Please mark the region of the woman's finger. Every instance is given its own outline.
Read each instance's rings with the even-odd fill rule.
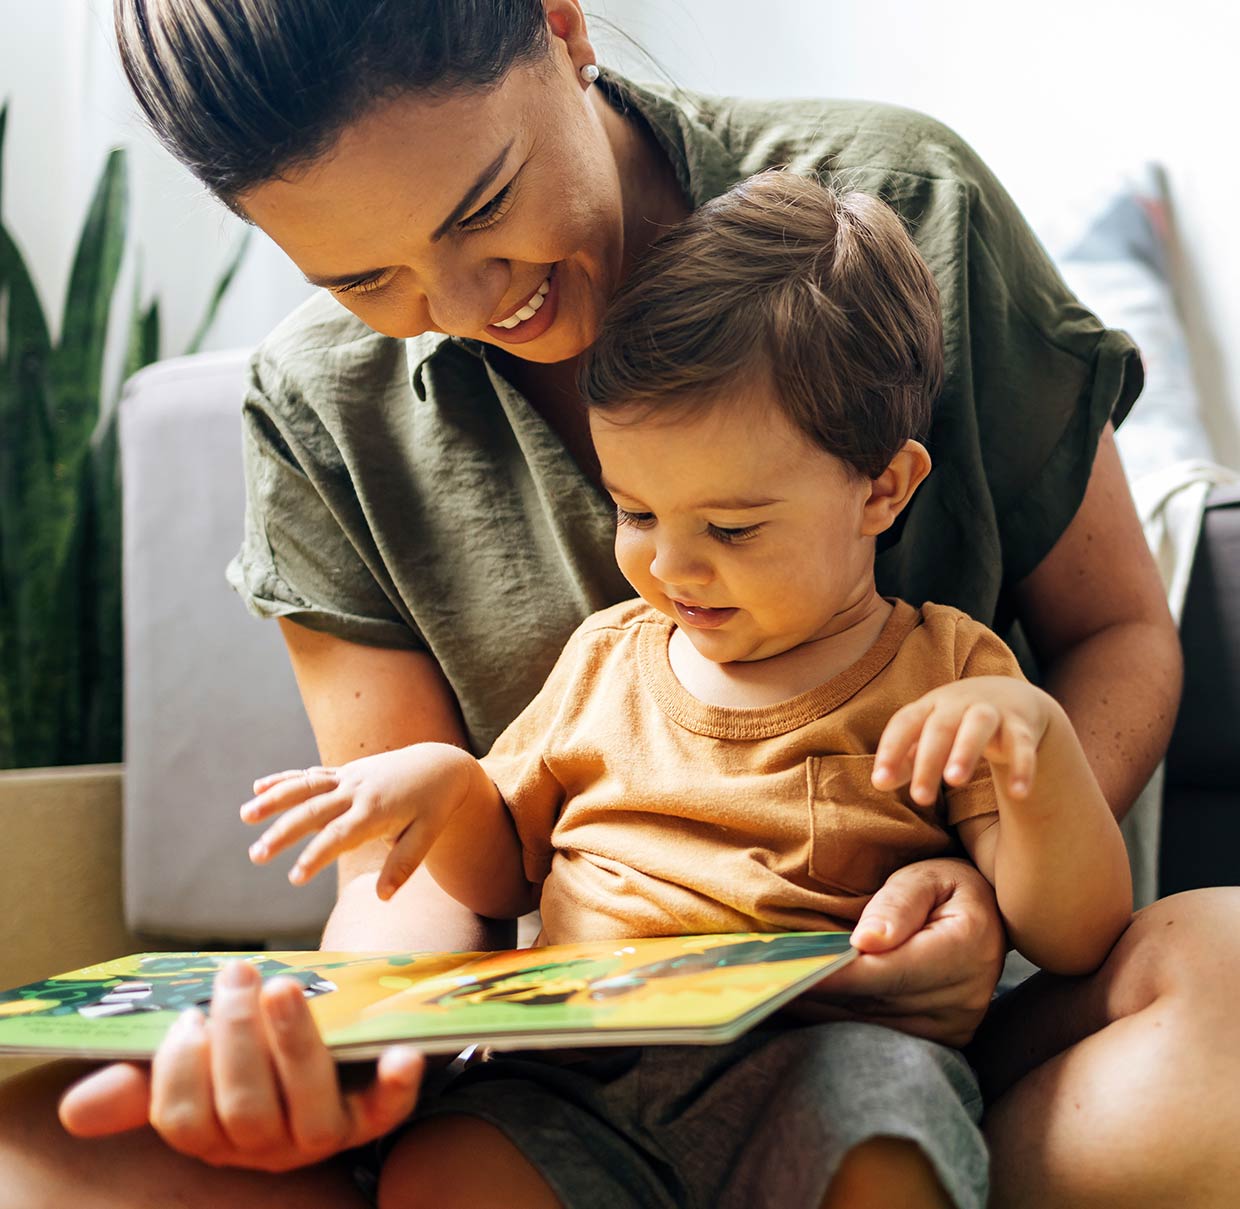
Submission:
[[[197,1157],[203,1157],[215,1152],[223,1142],[223,1135],[216,1117],[213,1102],[209,1039],[204,1017],[197,1009],[188,1009],[176,1020],[158,1049],[152,1065],[150,1123],[173,1149]]]
[[[982,703],[975,703],[967,708],[961,720],[949,753],[943,773],[943,780],[952,785],[963,785],[971,777],[989,742],[999,727],[999,714],[992,706]]]
[[[229,961],[217,975],[214,984],[209,1025],[210,1047],[210,1071],[216,1116],[227,1141],[240,1152],[258,1152],[279,1147],[285,1140],[284,1108],[277,1091],[275,1073],[259,1005],[261,977],[256,969],[246,961]]]
[[[321,1039],[300,984],[291,978],[279,977],[264,984],[260,996],[264,1024],[292,1139],[295,1145],[309,1155],[329,1155],[353,1143],[351,1139],[351,1118],[340,1091],[335,1063]]]
[[[348,810],[352,804],[351,793],[341,787],[315,797],[287,811],[250,846],[249,857],[255,863],[264,863],[293,843],[308,835],[321,830]]]
[[[417,1050],[409,1046],[396,1046],[384,1051],[378,1062],[375,1080],[364,1091],[346,1094],[346,1102],[351,1122],[349,1145],[356,1146],[387,1133],[410,1115],[416,1104],[425,1068],[425,1060]]]
[[[59,1118],[66,1131],[78,1137],[101,1137],[145,1126],[149,1123],[151,1100],[151,1079],[149,1067],[134,1063],[114,1063],[93,1072],[67,1089],[60,1101],[58,1111]]]

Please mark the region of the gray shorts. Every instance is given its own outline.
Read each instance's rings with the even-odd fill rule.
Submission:
[[[729,1045],[633,1048],[505,1055],[472,1066],[426,1096],[412,1123],[433,1115],[464,1113],[492,1123],[510,1139],[549,1183],[566,1209],[817,1209],[843,1155],[865,1140],[885,1135],[912,1140],[923,1150],[958,1209],[984,1209],[988,1185],[988,1157],[978,1125],[983,1103],[973,1074],[961,1055],[951,1049],[871,1024],[833,1023],[798,1027],[758,1028]],[[359,1183],[373,1191],[378,1166],[394,1138],[359,1165]]]

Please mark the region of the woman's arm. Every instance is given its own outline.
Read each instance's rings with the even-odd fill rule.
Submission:
[[[1074,519],[1039,566],[1017,588],[1021,622],[1043,669],[1043,686],[1060,701],[1071,720],[1102,792],[1118,819],[1124,816],[1163,756],[1171,734],[1181,693],[1182,661],[1178,635],[1167,606],[1165,592],[1142,531],[1118,455],[1110,424],[1103,432],[1084,500]]]
[[[280,625],[323,764],[333,766],[369,754],[430,740],[466,746],[465,734],[453,694],[436,663],[426,653],[367,647],[323,634],[282,619]],[[514,942],[513,925],[507,921],[484,921],[464,908],[441,889],[423,868],[386,902],[379,900],[374,888],[388,848],[377,841],[340,858],[338,899],[321,941],[326,949],[479,949],[504,947]]]

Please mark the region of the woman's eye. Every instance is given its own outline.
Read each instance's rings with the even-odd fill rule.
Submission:
[[[357,295],[373,293],[385,287],[389,281],[392,274],[385,272],[334,287],[329,291],[334,294],[346,294]]]
[[[472,215],[458,223],[458,228],[465,231],[476,231],[484,229],[499,221],[506,209],[506,203],[511,193],[513,183],[509,182],[489,201]]]
[[[712,525],[708,525],[708,531],[713,538],[725,544],[736,544],[750,540],[755,537],[762,528],[761,523],[749,526],[737,528],[729,528]]]
[[[644,512],[631,512],[617,505],[616,511],[617,521],[621,525],[630,525],[640,528],[647,528],[655,523],[654,513]]]

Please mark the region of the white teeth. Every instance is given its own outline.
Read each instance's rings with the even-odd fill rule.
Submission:
[[[537,291],[522,307],[506,320],[497,323],[494,325],[506,330],[510,330],[532,317],[543,304],[550,288],[549,277],[542,282]]]

